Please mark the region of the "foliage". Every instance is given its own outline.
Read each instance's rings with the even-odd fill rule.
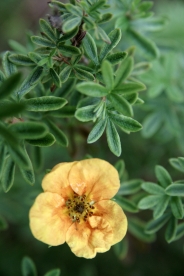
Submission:
[[[184,114],[183,110],[184,94],[183,71],[184,67],[183,40],[183,30],[173,15],[172,6],[167,18],[157,12],[153,15],[153,1],[133,0],[108,1],[104,0],[70,1],[61,2],[53,0],[48,3],[52,11],[48,18],[39,20],[39,34],[27,36],[27,44],[24,46],[13,40],[8,41],[11,49],[1,54],[2,62],[0,73],[0,172],[1,193],[21,193],[21,188],[16,179],[21,179],[32,186],[51,165],[47,160],[58,151],[62,153],[61,161],[87,158],[87,154],[111,161],[118,170],[121,183],[119,194],[113,198],[126,212],[129,225],[127,237],[113,248],[119,259],[125,258],[131,245],[131,236],[146,243],[151,243],[157,239],[157,233],[161,228],[168,244],[184,237],[184,212],[183,208],[184,184],[183,180],[184,164],[184,155],[183,132]],[[24,257],[22,264],[22,275],[37,275],[35,265],[29,257]],[[4,233],[11,221],[5,206],[0,213],[0,230]],[[44,275],[59,275],[60,271],[56,269]],[[35,198],[39,190],[35,185],[32,189]],[[175,12],[179,14],[184,8],[182,4]],[[31,205],[33,201],[25,192],[25,196]],[[168,168],[167,159],[173,168]],[[152,172],[155,166],[155,177]]]

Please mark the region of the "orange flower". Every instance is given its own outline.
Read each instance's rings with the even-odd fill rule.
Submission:
[[[43,180],[42,185],[44,192],[37,197],[30,211],[30,227],[33,234],[37,239],[52,246],[56,246],[67,242],[73,253],[77,256],[87,258],[91,258],[95,257],[97,252],[105,252],[109,250],[112,245],[122,240],[126,233],[127,229],[127,220],[125,215],[120,206],[110,199],[116,194],[120,186],[118,173],[114,167],[104,160],[96,159],[89,159],[78,162],[62,163],[55,166],[50,173],[45,176]]]

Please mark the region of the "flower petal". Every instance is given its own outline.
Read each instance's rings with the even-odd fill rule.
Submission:
[[[50,192],[59,194],[64,198],[68,196],[73,192],[70,186],[69,185],[68,179],[68,175],[72,167],[75,162],[70,162],[68,163],[60,163],[55,166],[49,173],[44,176],[42,183],[42,187],[45,192]]]
[[[97,217],[91,217],[88,222],[84,222],[77,224],[72,224],[67,232],[66,237],[66,241],[70,247],[72,252],[77,256],[79,257],[83,257],[89,259],[90,259],[95,257],[97,252],[104,252],[109,250],[112,242],[113,236],[112,230],[110,225],[103,219],[103,218],[95,216]]]
[[[66,233],[72,222],[67,213],[67,209],[65,206],[65,201],[60,195],[51,193],[50,192],[41,193],[36,199],[35,202],[30,210],[29,216],[30,218],[30,227],[34,237],[43,242],[50,245],[54,246],[62,244],[65,242]]]
[[[72,188],[77,194],[81,195],[85,193],[88,195],[90,194],[90,199],[96,201],[103,199],[109,199],[113,197],[117,192],[120,186],[119,176],[117,170],[109,163],[103,160],[99,159],[87,159],[75,163],[72,167],[69,173],[69,182]]]
[[[127,220],[126,216],[123,211],[121,207],[116,203],[110,200],[103,200],[98,202],[95,204],[96,212],[95,210],[95,215],[100,216],[102,216],[103,219],[109,223],[112,228],[113,234],[113,240],[111,245],[117,243],[122,240],[125,235],[127,231]]]

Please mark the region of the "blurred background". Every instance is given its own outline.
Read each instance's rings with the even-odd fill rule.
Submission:
[[[83,158],[85,154],[89,154],[94,157],[104,158],[114,164],[118,159],[107,150],[106,140],[103,136],[99,143],[89,146],[85,144],[87,135],[82,128],[72,142],[73,147],[69,154],[67,150],[56,145],[43,151],[43,170],[37,172],[35,187],[31,187],[24,183],[17,169],[15,183],[13,188],[6,194],[0,190],[0,214],[7,219],[9,226],[7,230],[0,232],[0,276],[21,276],[21,261],[24,256],[28,256],[34,261],[38,271],[38,275],[43,275],[49,270],[60,267],[61,275],[66,276],[76,275],[77,276],[99,276],[103,275],[108,276],[156,276],[184,276],[184,239],[183,239],[168,245],[164,238],[164,231],[160,231],[157,236],[157,241],[149,244],[143,242],[128,234],[128,241],[129,245],[128,252],[125,258],[119,254],[112,248],[109,252],[97,255],[95,259],[89,260],[81,259],[74,256],[66,244],[61,246],[48,248],[49,247],[34,239],[29,229],[28,212],[36,195],[41,191],[40,184],[46,169],[52,168],[56,164],[63,161],[69,161]],[[183,156],[183,139],[177,140],[173,136],[169,139],[163,139],[163,134],[145,138],[143,133],[136,133],[129,136],[121,134],[123,152],[121,157],[125,162],[127,175],[129,174],[129,179],[138,178],[143,178],[144,180],[155,181],[154,168],[157,163],[167,168],[175,180],[184,177],[170,166],[168,162],[169,158],[174,157]],[[50,12],[46,1],[42,0],[0,0],[0,52],[10,49],[9,40],[12,39],[24,44],[26,40],[26,33],[31,31],[34,33],[38,32],[38,22],[41,17],[46,18],[46,14]],[[155,2],[154,9],[157,15],[162,15],[167,18],[168,22],[164,30],[158,34],[153,35],[153,39],[161,48],[167,44],[175,53],[183,51],[184,45],[184,1],[174,0],[166,1],[158,0],[153,2]],[[135,111],[138,121],[143,122],[146,110],[137,108]],[[146,220],[151,217],[151,212],[145,211],[140,213],[141,217]],[[30,155],[33,149],[29,148]]]

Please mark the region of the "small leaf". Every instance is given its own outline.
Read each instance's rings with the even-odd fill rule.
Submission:
[[[145,55],[147,55],[152,58],[155,59],[153,58],[158,58],[159,54],[158,49],[155,44],[155,43],[143,36],[139,33],[134,30],[129,28],[129,33],[139,46],[143,50],[144,50]]]
[[[18,142],[17,136],[16,138],[14,134],[14,133],[11,132],[7,127],[0,123],[0,134],[1,138],[3,138],[5,142],[11,145],[12,146],[16,146]]]
[[[25,110],[25,104],[21,103],[17,103],[5,102],[7,103],[3,103],[3,105],[0,105],[0,119],[7,117],[9,117],[19,114],[23,111]]]
[[[17,134],[19,138],[24,139],[29,139],[30,137],[33,139],[41,138],[45,136],[48,131],[48,129],[46,125],[42,123],[36,122],[20,122],[12,124],[9,128],[16,136]]]
[[[101,62],[115,46],[116,48],[116,46],[120,40],[121,38],[121,30],[119,29],[114,29],[108,36],[111,41],[111,44],[104,43],[104,44],[101,49],[100,55],[99,58]]]
[[[43,164],[43,156],[41,148],[37,146],[34,146],[32,149],[32,150],[31,154],[32,152],[33,163],[35,170],[38,171],[42,168]],[[52,137],[52,134],[51,135]],[[55,139],[54,140],[55,142]]]
[[[61,81],[58,75],[54,69],[52,68],[50,68],[50,74],[53,81],[56,85],[57,87],[61,87]]]
[[[65,4],[65,9],[66,7],[67,11],[75,15],[76,16],[82,17],[83,13],[82,9],[80,7],[76,6],[75,6],[72,4]]]
[[[112,67],[110,63],[106,60],[104,60],[102,64],[102,74],[105,85],[106,85],[107,89],[111,90],[113,88],[114,82],[114,75]]]
[[[22,167],[20,167],[20,171],[24,179],[28,184],[33,185],[35,181],[35,177],[33,168],[32,163],[26,150],[25,146],[23,144],[24,154],[27,159],[27,161],[29,165],[30,166],[26,169]]]
[[[42,31],[44,34],[45,35],[55,43],[56,39],[56,37],[54,31],[50,25],[46,20],[42,19],[41,18],[39,22],[40,26],[40,27]]]
[[[68,79],[72,70],[73,69],[69,66],[67,66],[60,72],[59,76],[61,80],[62,83],[66,82]]]
[[[153,242],[155,239],[155,235],[153,234],[148,234],[144,232],[145,226],[145,222],[144,222],[137,218],[133,218],[133,217],[129,219],[129,225],[128,227],[131,234],[137,238],[145,242]]]
[[[55,142],[56,141],[54,136],[50,133],[47,134],[43,137],[39,139],[34,140],[32,139],[26,139],[26,143],[27,142],[32,145],[34,146],[41,147],[48,147],[52,146]]]
[[[126,52],[116,52],[118,53],[111,54],[106,57],[106,61],[107,60],[112,64],[114,65],[117,64],[122,61],[126,58],[127,54]]]
[[[170,159],[169,160],[170,164],[176,169],[179,170],[179,171],[184,173],[184,167],[181,162],[182,161],[178,161],[180,160],[176,158],[172,158]]]
[[[18,97],[19,95],[19,99],[20,99],[26,94],[32,90],[37,84],[41,78],[43,73],[43,68],[41,67],[36,67],[28,76],[21,85],[17,91]]]
[[[35,64],[27,55],[19,54],[12,54],[9,56],[9,60],[16,65],[21,66],[34,66]]]
[[[65,105],[67,104],[67,100],[66,100],[63,98],[52,96],[41,96],[43,97],[33,98],[24,101],[26,104],[26,108],[28,111],[37,112],[39,111],[42,112],[54,110],[57,110],[61,108]]]
[[[111,112],[108,112],[110,119],[117,125],[126,131],[134,132],[139,131],[142,127],[140,123],[133,119],[129,117],[127,117],[123,115],[115,114]]]
[[[13,184],[14,180],[15,170],[15,164],[13,160],[12,160],[10,156],[6,157],[3,167],[3,173],[1,179],[1,181],[4,192],[8,192],[11,188]]]
[[[9,60],[9,56],[12,54],[8,51],[6,52],[5,52],[2,58],[2,64],[6,77],[8,77],[17,72],[16,66]]]
[[[95,117],[95,113],[94,111],[96,107],[96,105],[88,105],[90,106],[81,107],[83,108],[78,108],[75,113],[75,116],[79,121],[86,122],[93,120]]]
[[[3,231],[7,229],[8,228],[8,224],[4,217],[3,218],[0,214],[0,231]]]
[[[114,124],[109,119],[107,122],[106,132],[108,145],[110,149],[116,156],[120,156],[121,154],[121,144],[119,135]]]
[[[106,1],[104,0],[99,0],[101,1],[97,1],[95,4],[95,2],[91,5],[89,9],[89,13],[91,13],[97,10],[98,9],[102,8],[106,3]]]
[[[94,81],[94,76],[89,72],[81,69],[76,66],[74,70],[75,71],[75,75],[80,79],[90,81]]]
[[[12,49],[16,52],[22,54],[27,54],[27,50],[26,47],[25,47],[18,42],[10,39],[8,42],[9,46],[10,44],[11,49]]]
[[[109,44],[111,44],[111,41],[106,33],[102,28],[98,26],[97,29],[99,35],[101,39],[105,42]]]
[[[133,179],[135,180],[131,180],[121,183],[121,184],[120,188],[118,192],[119,195],[129,195],[134,194],[140,190],[141,186],[142,180],[138,179]]]
[[[54,136],[55,137],[58,144],[64,147],[67,147],[68,145],[68,140],[66,136],[53,122],[49,120],[47,120],[47,123],[49,127],[51,132]]]
[[[76,108],[77,107],[68,105],[64,107],[63,108],[56,111],[53,111],[49,112],[49,116],[50,114],[51,116],[61,118],[74,117],[75,112],[76,110]]]
[[[98,58],[97,49],[95,42],[91,35],[87,32],[85,37],[82,42],[82,44],[87,55],[94,64],[97,65],[99,64]]]
[[[79,28],[77,27],[75,28],[71,31],[64,34],[60,37],[58,42],[60,43],[61,42],[65,42],[65,41],[73,38],[77,35]]]
[[[146,233],[151,234],[156,232],[163,227],[168,220],[169,220],[170,216],[171,215],[167,213],[163,215],[157,219],[154,219],[147,223],[145,230]]]
[[[171,217],[168,223],[165,234],[165,238],[168,243],[172,242],[174,239],[176,234],[177,226],[177,219],[173,217]]]
[[[9,95],[14,91],[20,80],[21,76],[21,74],[19,73],[15,73],[17,74],[12,75],[9,77],[1,84],[0,89],[0,100],[2,100],[4,98],[8,98]]]
[[[117,196],[117,195],[112,199],[116,202],[121,206],[123,210],[133,213],[137,213],[138,212],[138,208],[137,207],[132,201],[120,196]]]
[[[167,194],[171,196],[184,196],[184,183],[180,184],[172,184],[167,187],[165,191],[166,193]]]
[[[107,89],[101,85],[97,83],[91,82],[85,82],[78,84],[76,87],[78,91],[85,95],[93,97],[102,97],[107,95],[108,93]]]
[[[122,181],[124,172],[125,170],[125,164],[123,160],[121,159],[120,159],[115,163],[115,167],[117,170],[119,175],[120,181]],[[118,194],[122,195],[121,194],[120,192],[121,188],[121,185],[120,188],[118,192]]]
[[[155,172],[157,180],[158,180],[162,187],[166,188],[169,185],[173,182],[171,177],[167,170],[163,167],[158,165],[155,168]]]
[[[124,60],[123,60],[118,69],[116,73],[115,82],[115,87],[118,87],[130,74],[133,68],[133,59],[132,57],[128,57]],[[126,92],[127,89],[126,88],[124,92]],[[132,90],[131,92],[133,92]]]
[[[114,16],[110,13],[105,13],[107,14],[102,14],[101,17],[101,19],[97,21],[99,25],[100,24],[108,21]]]
[[[52,42],[49,40],[48,39],[37,36],[33,36],[32,35],[31,40],[34,41],[32,42],[41,46],[52,48],[55,48],[56,46],[57,45],[53,42]]]
[[[52,270],[51,270],[45,274],[43,275],[46,276],[60,276],[60,269],[54,269]]]
[[[26,155],[25,157],[25,153],[24,150],[22,146],[17,144],[17,146],[15,147],[11,147],[9,146],[8,148],[11,156],[15,163],[16,164],[20,167],[18,168],[28,169],[29,167],[29,161],[27,157]]]
[[[59,43],[57,47],[62,53],[72,55],[80,55],[81,53],[80,49],[76,47],[67,45],[63,45],[62,43]]]
[[[133,116],[133,111],[131,105],[129,103],[124,97],[114,94],[112,94],[112,93],[108,95],[108,98],[112,105],[113,105],[114,109],[122,114],[129,116]]]
[[[171,201],[170,205],[171,209],[172,212],[174,217],[178,219],[182,219],[184,215],[184,211],[182,203],[182,199],[178,196],[179,197],[175,196],[173,197],[171,197]]]
[[[182,223],[178,225],[176,230],[176,234],[174,240],[175,241],[181,238],[182,236],[183,238],[184,232],[184,223]]]
[[[165,195],[161,197],[159,202],[157,204],[155,208],[154,207],[153,217],[156,219],[162,216],[166,209],[168,205],[170,198],[170,197]]]
[[[143,128],[142,133],[143,137],[148,138],[152,137],[158,130],[161,127],[162,123],[162,119],[161,115],[163,115],[159,112],[155,112],[157,113],[153,113],[147,116],[143,123]]]
[[[88,136],[87,141],[87,143],[90,143],[88,144],[96,142],[102,135],[105,130],[107,122],[107,120],[105,117],[104,119],[100,119],[95,125],[92,129]]]
[[[150,182],[144,182],[144,184],[143,182],[141,186],[142,188],[142,189],[151,194],[157,194],[155,195],[159,194],[157,195],[163,195],[165,194],[165,190],[160,186],[157,184]]]
[[[37,64],[42,60],[41,54],[40,56],[38,53],[33,52],[29,52],[28,55],[33,62]]]
[[[138,204],[138,207],[143,210],[150,209],[151,209],[156,205],[158,204],[162,196],[160,195],[151,195],[147,196],[141,199]]]
[[[37,273],[35,265],[31,259],[32,258],[26,257],[24,257],[22,261],[22,275],[25,276],[37,276]]]
[[[81,21],[81,17],[72,17],[74,18],[65,21],[62,27],[63,32],[66,33],[70,32],[71,31],[75,28],[80,25]]]
[[[118,94],[124,94],[122,95],[126,94],[130,94],[134,93],[139,92],[146,89],[146,87],[143,83],[137,82],[132,82],[130,83],[123,83],[118,86],[114,89],[113,90],[112,92]]]

